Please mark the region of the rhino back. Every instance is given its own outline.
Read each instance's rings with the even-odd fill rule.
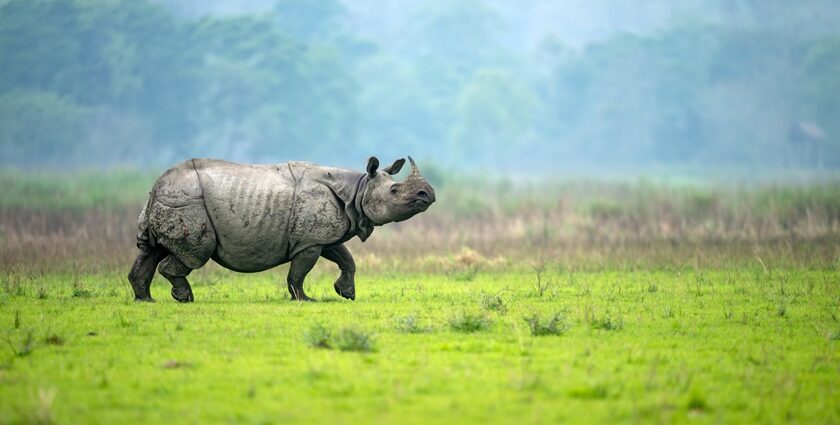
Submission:
[[[295,182],[287,164],[267,165],[252,165],[213,160],[196,160],[196,168],[203,190],[205,204],[212,221],[218,241],[214,258],[224,266],[239,271],[260,271],[288,261],[289,247],[288,227],[295,196]]]

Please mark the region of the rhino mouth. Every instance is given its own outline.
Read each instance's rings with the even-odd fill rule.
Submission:
[[[413,206],[423,206],[428,207],[434,201],[422,199],[417,198],[406,203],[406,205]]]

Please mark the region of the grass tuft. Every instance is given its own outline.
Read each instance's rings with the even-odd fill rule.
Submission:
[[[320,323],[309,328],[304,334],[304,340],[307,346],[314,348],[328,349],[332,348],[330,341],[332,336],[329,330]]]
[[[705,398],[702,394],[696,391],[692,391],[692,392],[689,396],[687,407],[690,411],[703,412],[709,410],[708,404]]]
[[[333,333],[323,325],[319,324],[311,327],[304,333],[304,341],[310,348],[327,349],[337,348],[342,351],[369,352],[375,351],[373,335],[369,332],[362,330],[351,328],[343,328],[337,332]]]
[[[486,311],[492,311],[496,312],[500,314],[505,314],[507,311],[507,307],[500,295],[486,294],[481,294],[481,307]]]
[[[396,318],[396,324],[395,326],[397,331],[403,333],[422,333],[429,332],[430,328],[422,326],[419,322],[416,317],[412,315]]]
[[[7,342],[12,351],[16,357],[22,358],[27,356],[31,354],[34,348],[33,330],[29,330],[26,334],[23,340],[18,345],[13,341],[11,337],[8,337]]]
[[[608,312],[601,316],[593,316],[589,318],[589,322],[593,329],[599,329],[609,331],[614,331],[623,329],[624,325],[623,317]]]
[[[565,333],[570,327],[561,314],[556,313],[544,320],[536,313],[531,314],[533,315],[523,317],[528,326],[532,336],[561,335]]]
[[[368,352],[376,351],[375,350],[373,335],[369,332],[362,330],[351,328],[343,328],[334,335],[334,344],[340,351]]]
[[[484,314],[462,312],[450,318],[449,323],[451,329],[457,332],[468,333],[472,333],[487,330],[492,324],[492,320]]]
[[[606,399],[608,395],[608,387],[602,383],[600,383],[591,385],[573,389],[568,393],[570,397],[582,399],[591,399],[595,400],[600,399]]]

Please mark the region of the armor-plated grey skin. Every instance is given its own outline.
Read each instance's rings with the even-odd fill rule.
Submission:
[[[303,280],[320,256],[338,264],[341,274],[334,286],[338,295],[355,300],[355,266],[352,256],[343,243],[357,235],[364,242],[376,226],[407,219],[427,209],[435,200],[434,190],[421,175],[410,156],[411,172],[405,182],[394,182],[391,176],[399,172],[406,160],[400,159],[379,172],[379,160],[371,156],[365,173],[302,162],[258,165],[242,164],[210,159],[192,159],[179,164],[168,170],[155,182],[146,205],[140,215],[137,243],[140,252],[128,276],[138,301],[152,301],[149,288],[155,268],[172,283],[172,297],[181,302],[193,302],[193,294],[186,277],[191,271],[201,267],[210,259],[231,270],[242,272],[259,272],[291,261],[287,282],[293,300],[312,300],[303,292]]]

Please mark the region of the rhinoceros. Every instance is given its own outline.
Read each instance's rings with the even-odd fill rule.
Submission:
[[[172,285],[171,296],[179,302],[192,302],[194,297],[186,276],[212,259],[223,267],[239,272],[260,272],[291,261],[287,279],[288,289],[293,300],[310,301],[303,288],[305,277],[321,256],[335,263],[341,272],[333,287],[340,296],[355,301],[355,263],[344,243],[357,235],[364,242],[377,226],[405,220],[428,209],[435,200],[435,191],[422,175],[410,156],[411,172],[404,182],[395,182],[392,177],[400,171],[406,160],[400,159],[380,171],[378,158],[370,157],[365,173],[306,162],[292,162],[276,164],[242,164],[212,159],[191,159],[174,166],[156,180],[138,220],[137,245],[140,251],[128,275],[137,301],[152,301],[150,285],[156,268]]]

